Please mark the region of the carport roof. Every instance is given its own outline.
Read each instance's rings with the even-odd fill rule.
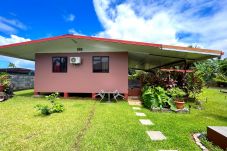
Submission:
[[[173,64],[178,64],[186,61],[190,63],[195,61],[207,59],[212,58],[219,57],[224,54],[222,51],[216,50],[196,48],[192,48],[179,46],[168,45],[140,42],[121,40],[102,38],[93,37],[77,35],[62,35],[64,36],[59,36],[24,42],[0,46],[0,54],[2,55],[24,59],[28,60],[35,61],[35,53],[80,53],[81,47],[83,52],[128,52],[129,60],[129,68],[148,70],[154,68],[156,68]]]

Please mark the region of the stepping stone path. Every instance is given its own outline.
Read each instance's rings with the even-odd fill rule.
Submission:
[[[149,136],[151,139],[152,140],[157,141],[161,140],[165,140],[166,138],[163,134],[162,132],[158,131],[146,131],[146,132]]]
[[[128,100],[129,105],[136,106],[141,106],[142,103],[141,102],[138,97],[136,98],[129,97]]]
[[[139,107],[132,107],[134,111],[135,110],[141,110],[141,108]]]
[[[161,141],[167,139],[163,134],[162,132],[158,131],[146,131],[146,132],[152,141]],[[139,120],[142,125],[154,125],[154,124],[151,120],[147,119],[141,119]],[[135,101],[130,100],[129,102],[128,100],[129,105],[141,105],[141,102],[137,101],[135,104]],[[143,117],[147,115],[141,112],[135,112],[136,114],[136,116]],[[136,111],[141,110],[141,107],[132,107],[132,109]],[[178,151],[176,150],[158,150],[161,151]]]
[[[142,125],[155,125],[148,119],[141,119],[138,121],[140,121]]]
[[[138,116],[142,117],[146,116],[144,113],[140,112],[136,112],[136,116]]]

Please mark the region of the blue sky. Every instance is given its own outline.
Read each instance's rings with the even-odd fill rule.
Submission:
[[[87,35],[92,35],[104,29],[102,27],[97,17],[94,9],[93,2],[90,0],[48,0],[48,2],[44,0],[43,1],[39,0],[21,1],[15,0],[9,0],[1,2],[0,16],[9,19],[13,20],[17,20],[24,24],[25,28],[20,29],[16,31],[0,31],[0,35],[7,36],[11,34],[15,34],[21,37],[32,39],[37,39],[45,37],[60,35],[68,33],[69,29],[73,29],[83,33]]]
[[[95,0],[35,0],[26,1],[9,0],[1,2],[0,17],[0,45],[36,39],[71,33],[72,34],[79,34],[93,36],[131,40],[187,46],[190,45],[197,45],[201,47],[221,50],[226,52],[227,48],[227,19],[227,0],[217,1],[219,0],[180,0],[176,1],[168,0]],[[7,67],[9,62],[13,62],[19,67],[34,68],[34,62],[0,56],[0,67]]]

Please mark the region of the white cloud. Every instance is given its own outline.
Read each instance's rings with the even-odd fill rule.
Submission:
[[[83,35],[83,34],[77,31],[73,28],[72,28],[67,31],[71,34],[78,35]]]
[[[75,15],[73,14],[70,14],[63,16],[64,19],[69,22],[73,22],[75,19]]]
[[[225,44],[227,39],[227,19],[227,1],[205,0],[181,0],[177,1],[165,0],[143,0],[139,1],[135,0],[127,0],[120,3],[116,0],[93,0],[96,13],[100,21],[104,28],[104,31],[99,32],[96,36],[140,41],[169,44],[180,45],[187,45],[196,44],[203,47],[208,48],[221,50],[227,52],[227,45]],[[178,33],[185,33],[189,35],[179,38]]]
[[[16,33],[18,29],[26,29],[26,26],[20,21],[16,19],[10,19],[0,16],[0,32],[7,33],[11,33],[9,34]]]
[[[22,42],[26,41],[30,41],[30,39],[25,39],[27,38],[20,37],[16,35],[10,35],[10,37],[9,38],[5,37],[4,37],[0,35],[0,45],[4,45],[9,44]]]
[[[35,62],[31,61],[20,59],[10,57],[2,56],[0,54],[0,63],[3,62],[7,63],[11,62],[15,64],[17,68],[18,67],[21,67],[34,69],[34,63]],[[28,39],[14,35],[11,35],[11,36],[7,38],[7,37],[0,36],[0,45],[3,45],[15,43],[27,41],[30,41],[30,39]],[[0,67],[2,67],[1,65]]]

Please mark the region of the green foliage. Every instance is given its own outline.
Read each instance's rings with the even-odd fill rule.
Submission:
[[[204,82],[202,74],[200,72],[196,72],[194,73],[190,73],[186,75],[186,81],[188,82],[186,82],[184,87],[183,87],[186,93],[191,97],[195,99],[196,99],[196,98],[201,92],[204,85]]]
[[[60,103],[56,102],[56,99],[58,99],[59,93],[53,93],[47,96],[46,97],[47,100],[51,103],[51,107],[47,105],[43,105],[39,104],[34,107],[39,111],[40,111],[41,114],[45,115],[49,115],[53,113],[59,113],[64,111],[64,105]]]
[[[64,111],[64,105],[60,103],[55,103],[52,107],[52,113],[59,113]]]
[[[8,73],[2,72],[0,74],[0,85],[2,85],[6,87],[8,87],[11,83],[11,81],[9,77],[10,77]]]
[[[81,99],[79,98],[75,101],[64,101],[64,106],[67,107],[67,112],[65,112],[59,116],[49,116],[48,119],[41,117],[34,116],[33,107],[37,104],[44,104],[44,100],[46,102],[43,98],[32,98],[33,90],[17,91],[14,97],[9,101],[5,102],[0,105],[0,124],[1,133],[0,138],[0,148],[5,151],[24,150],[43,150],[47,151],[60,150],[75,150],[74,145],[76,141],[81,140],[80,150],[91,150],[95,151],[110,150],[130,150],[153,151],[157,151],[161,148],[168,150],[175,149],[179,151],[201,151],[192,139],[191,134],[195,132],[199,132],[206,131],[206,127],[210,125],[227,125],[226,115],[227,111],[227,98],[225,98],[226,93],[220,93],[218,89],[204,89],[200,98],[204,106],[204,110],[197,110],[192,108],[190,114],[160,113],[151,112],[147,109],[141,108],[141,111],[147,115],[146,119],[149,119],[155,123],[152,127],[153,130],[159,130],[165,133],[165,137],[170,138],[164,141],[150,141],[150,137],[145,137],[145,131],[150,127],[143,127],[138,123],[138,119],[132,109],[127,102],[123,101],[106,105],[102,103],[96,103],[95,108],[95,113],[90,126],[87,130],[86,135],[82,140],[77,138],[83,128],[87,126],[87,119],[89,118],[90,112],[94,104],[94,101],[87,99]],[[17,110],[21,108],[24,111]],[[206,102],[206,97],[209,100]],[[14,123],[20,123],[20,125],[16,124]]]
[[[57,99],[58,99],[59,94],[60,93],[56,92],[51,94],[47,96],[46,95],[46,99],[52,103],[53,104],[55,104],[56,100]]]
[[[223,74],[218,74],[213,80],[219,83],[226,83],[227,85],[227,76],[226,76]]]
[[[219,61],[220,71],[223,75],[227,76],[227,58],[223,60],[221,60]]]
[[[140,78],[143,73],[144,75],[144,71],[136,70],[135,71],[131,71],[131,75],[129,76],[129,80],[133,80],[138,79]]]
[[[14,63],[10,62],[8,65],[8,68],[16,68],[16,65]]]
[[[46,105],[39,104],[34,107],[39,111],[41,111],[39,112],[43,115],[50,115],[52,113],[51,108],[47,105]]]
[[[183,90],[177,87],[176,87],[169,89],[167,93],[169,93],[167,94],[173,98],[171,99],[175,99],[173,100],[178,99],[182,99],[186,94]]]
[[[218,85],[222,85],[226,86],[227,84],[227,59],[221,60],[216,60],[212,59],[214,60],[208,60],[196,63],[195,65],[196,69],[196,72],[200,74],[203,79],[205,83],[209,85],[214,83],[214,82],[218,84]]]
[[[175,106],[171,98],[167,95],[167,91],[163,89],[164,88],[158,86],[158,87],[145,86],[143,89],[142,94],[142,98],[143,104],[146,108],[159,107],[161,108],[166,107],[170,107],[172,109],[176,108],[175,107]]]
[[[208,150],[213,151],[223,151],[220,147],[215,145],[207,139],[207,135],[202,135],[200,138],[200,139],[202,143]]]
[[[207,84],[211,83],[213,80],[213,79],[216,75],[216,74],[220,72],[220,70],[218,60],[214,60],[210,59],[211,60],[208,60],[196,63],[195,64],[196,69],[198,73],[199,74],[201,75],[203,79],[206,83]]]
[[[154,69],[156,70],[152,70],[148,73],[142,73],[141,75],[141,79],[142,85],[159,86],[160,86],[166,89],[174,87],[177,85],[177,79],[179,79],[179,75],[169,75],[173,73],[165,72],[164,72],[158,69]]]
[[[212,79],[216,82],[217,86],[222,87],[227,87],[227,76],[223,75],[225,74],[219,73],[221,74],[216,74],[218,75],[214,78]]]

